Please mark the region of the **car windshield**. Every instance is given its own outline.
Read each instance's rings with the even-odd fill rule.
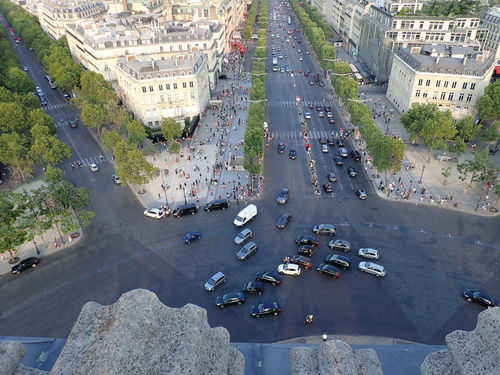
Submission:
[[[236,221],[242,222],[245,220],[242,218],[243,217],[237,216],[235,220]]]
[[[212,285],[216,284],[215,283],[215,280],[212,278],[210,278],[207,283],[207,284]]]

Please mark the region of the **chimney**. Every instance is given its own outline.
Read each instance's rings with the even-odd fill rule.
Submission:
[[[465,65],[466,65],[468,57],[466,56],[464,56],[462,64]]]
[[[476,57],[476,61],[479,62],[483,62],[485,58],[484,54],[478,54]]]

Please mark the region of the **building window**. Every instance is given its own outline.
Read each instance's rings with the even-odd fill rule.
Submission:
[[[434,91],[433,94],[432,99],[435,100],[436,100],[438,96],[438,92],[436,91]]]
[[[166,90],[170,90],[170,84],[166,84]]]
[[[164,103],[164,97],[162,94],[160,97],[160,102],[163,103]]]
[[[476,85],[475,83],[471,83],[470,88],[470,90],[474,90]]]
[[[438,80],[436,82],[436,87],[440,87],[441,82],[442,81]]]
[[[462,89],[467,89],[467,82],[464,82],[462,86]]]
[[[420,90],[416,90],[415,97],[420,97],[421,90],[420,92]]]
[[[446,92],[441,92],[440,100],[441,98],[441,100],[445,100],[446,96]]]
[[[469,102],[471,102],[472,98],[472,94],[468,94],[466,101]]]
[[[423,93],[422,97],[425,98],[427,98],[427,92],[423,92]]]
[[[426,86],[430,86],[431,81],[430,80],[426,80]]]
[[[147,91],[146,87],[144,85],[142,88],[143,93],[146,93]]]
[[[423,80],[421,79],[418,80],[418,84],[420,87],[423,83]]]
[[[457,82],[455,81],[453,82],[452,83],[452,88],[456,88],[457,84]]]
[[[460,93],[458,101],[463,101],[464,97],[464,94],[462,93]]]
[[[445,88],[449,87],[448,86],[449,81],[444,81],[443,87]]]
[[[149,86],[149,91],[152,92],[153,92],[153,86]]]
[[[173,83],[173,89],[177,89],[177,83]]]
[[[193,91],[191,91],[191,99],[195,99],[195,95]]]
[[[452,92],[450,92],[448,98],[449,101],[452,101],[453,99],[454,93]]]
[[[182,82],[183,89],[184,88],[188,87],[187,86],[187,83],[186,82]]]
[[[193,88],[194,86],[194,85],[193,81],[190,81],[189,83],[189,87]]]
[[[163,85],[161,84],[158,86],[160,91],[163,91]]]

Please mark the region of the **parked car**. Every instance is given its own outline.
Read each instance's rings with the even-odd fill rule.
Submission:
[[[13,266],[11,270],[12,274],[18,274],[24,271],[29,268],[33,268],[37,266],[39,264],[40,260],[36,257],[30,257],[23,260],[14,266]]]
[[[301,255],[295,255],[293,256],[288,258],[289,260],[289,262],[296,264],[306,269],[306,270],[311,268],[312,266],[312,264],[311,259],[305,256]],[[307,246],[309,245],[305,245],[303,246]]]
[[[224,296],[217,296],[215,302],[216,306],[220,308],[224,308],[226,306],[236,304],[240,305],[246,301],[246,299],[245,295],[241,292],[231,292],[233,293],[229,293],[222,295]]]
[[[301,235],[296,237],[295,241],[297,245],[310,245],[314,247],[318,246],[319,244],[319,240],[316,236],[312,235]]]
[[[119,176],[115,175],[112,175],[112,179],[115,184],[119,185],[121,184],[121,180]]]
[[[371,248],[360,248],[358,251],[358,256],[368,259],[372,259],[377,260],[379,259],[379,254],[378,250]]]
[[[298,254],[303,256],[310,257],[314,254],[314,247],[311,245],[303,244],[305,245],[300,245],[297,251]]]
[[[498,307],[499,305],[498,301],[494,298],[480,291],[474,291],[470,289],[466,289],[463,293],[464,298],[468,301],[477,303],[487,307],[487,308]]]
[[[241,261],[247,260],[250,256],[257,252],[257,248],[258,248],[255,242],[251,241],[241,248],[236,255],[237,259]]]
[[[208,212],[215,210],[225,210],[229,205],[229,201],[226,199],[217,199],[212,201],[205,204],[204,209],[207,213]]]
[[[337,181],[337,177],[335,173],[333,172],[329,172],[327,175],[328,181],[331,182],[335,182]]]
[[[254,318],[258,318],[262,316],[268,315],[272,315],[277,316],[281,313],[282,309],[281,308],[277,302],[265,302],[258,305],[256,305],[252,306],[250,310],[251,314]]]
[[[249,294],[257,294],[261,295],[262,294],[264,290],[262,282],[256,281],[251,281],[244,285],[242,289],[243,292]]]
[[[285,228],[288,223],[291,222],[292,218],[292,215],[288,213],[284,213],[278,220],[276,223],[276,227],[281,229]]]
[[[99,167],[96,165],[98,164],[92,163],[90,165],[89,163],[89,168],[91,172],[95,173],[95,172],[99,171]]]
[[[186,234],[183,239],[184,243],[189,244],[194,241],[200,239],[201,239],[201,233],[197,231],[191,231]]]
[[[295,148],[290,148],[289,153],[289,158],[293,160],[295,160],[297,157],[297,153]]]
[[[349,252],[351,248],[351,244],[347,241],[340,239],[336,239],[338,240],[332,240],[328,243],[328,247],[331,249],[340,250],[345,252]]]
[[[244,243],[247,240],[252,237],[253,233],[250,229],[246,228],[247,229],[242,230],[235,238],[234,240],[235,244],[240,245]]]
[[[362,189],[357,189],[356,188],[355,193],[358,197],[359,199],[363,200],[367,199],[367,195],[365,191]]]
[[[222,272],[218,272],[212,276],[205,284],[204,288],[208,291],[213,291],[219,286],[226,282],[226,278],[224,274]]]
[[[278,273],[286,275],[297,276],[299,276],[301,272],[299,265],[292,263],[283,263],[285,264],[280,264],[277,269]]]
[[[194,203],[189,203],[187,204],[178,206],[172,213],[174,217],[179,218],[186,215],[190,214],[193,215],[197,213],[198,211],[198,206]]]
[[[333,277],[334,278],[339,278],[340,276],[340,271],[335,267],[331,265],[327,264],[319,264],[317,267],[317,271]]]
[[[273,285],[278,285],[281,283],[282,277],[274,272],[265,271],[261,271],[256,273],[256,280],[259,281],[265,281],[270,283]]]
[[[149,208],[144,211],[144,216],[149,217],[156,219],[160,219],[166,216],[167,212],[162,208]]]
[[[350,178],[351,177],[356,177],[357,173],[356,169],[353,167],[349,167],[348,169],[347,167],[347,172]]]
[[[336,229],[335,225],[329,224],[318,224],[320,225],[315,225],[312,229],[313,233],[317,235],[327,235],[334,236],[336,233]]]
[[[328,183],[329,184],[324,184],[322,185],[323,189],[326,193],[332,193],[334,191],[333,188],[332,184]]]
[[[335,266],[339,266],[344,268],[345,269],[350,269],[352,263],[351,259],[345,256],[334,254],[328,254],[325,260],[326,263],[331,264]]]
[[[284,204],[288,201],[289,197],[289,189],[285,187],[283,187],[280,192],[277,198],[277,203],[280,204]]]
[[[378,264],[371,262],[360,262],[357,268],[361,271],[372,274],[378,277],[383,277],[386,275],[386,271],[384,267]]]

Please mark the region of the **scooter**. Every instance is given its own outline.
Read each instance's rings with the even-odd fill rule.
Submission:
[[[309,324],[313,322],[313,314],[310,314],[306,316],[304,322],[305,324]]]

